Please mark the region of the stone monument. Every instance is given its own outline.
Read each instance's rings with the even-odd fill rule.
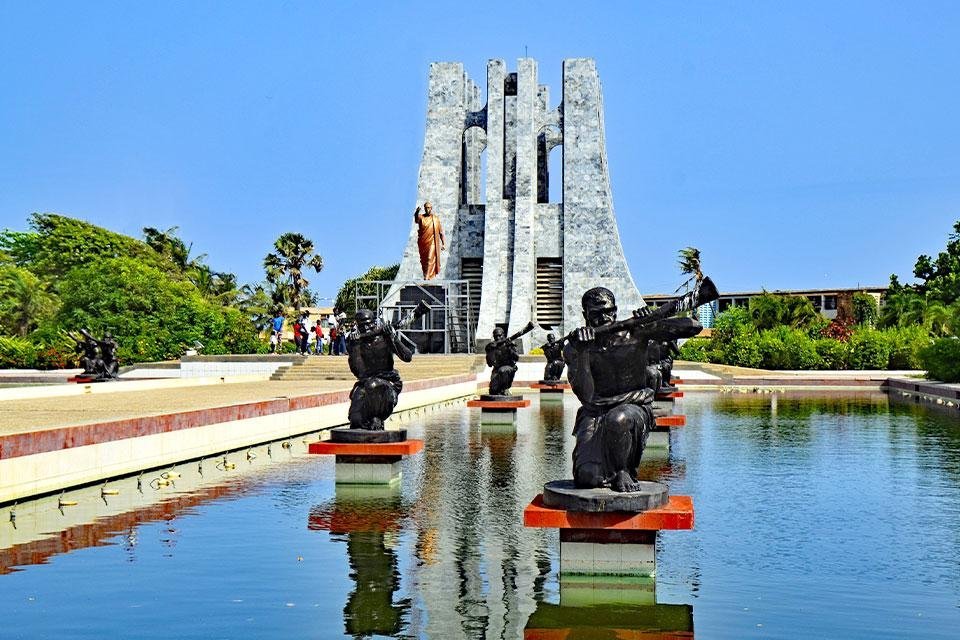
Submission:
[[[485,103],[479,86],[465,74],[462,63],[433,63],[430,67],[425,135],[416,206],[431,202],[445,232],[447,252],[433,281],[467,280],[472,296],[475,346],[482,348],[498,326],[513,335],[532,320],[539,328],[522,339],[521,350],[545,341],[548,331],[569,332],[580,323],[579,295],[586,289],[600,285],[612,290],[624,308],[638,308],[643,303],[625,261],[615,220],[606,152],[601,84],[592,58],[564,59],[559,105],[552,102],[549,87],[538,83],[538,63],[533,58],[520,58],[515,71],[508,71],[505,60],[488,61]],[[418,224],[413,224],[394,287],[382,305],[398,303],[403,282],[423,281]],[[560,201],[550,202],[550,180],[562,180]],[[450,322],[466,322],[467,314],[461,314]],[[561,156],[550,151],[560,146]]]

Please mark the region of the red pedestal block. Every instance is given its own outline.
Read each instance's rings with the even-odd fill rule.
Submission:
[[[667,504],[661,507],[638,513],[622,512],[578,512],[548,507],[543,504],[541,493],[525,508],[523,516],[524,526],[532,528],[582,529],[637,530],[657,531],[662,530],[688,530],[694,527],[694,510],[692,498],[688,496],[670,496]]]
[[[320,441],[308,444],[308,452],[312,454],[345,456],[360,456],[369,457],[384,456],[389,457],[413,455],[423,450],[425,443],[421,440],[409,439],[401,442],[389,443],[338,443],[327,441]]]
[[[490,401],[473,399],[467,402],[467,407],[476,408],[498,410],[505,410],[529,407],[531,405],[531,401],[527,399],[521,399],[505,401]]]
[[[686,420],[685,415],[670,415],[666,416],[662,416],[655,418],[655,425],[658,430],[663,429],[668,429],[672,427],[681,427],[686,425]]]
[[[564,383],[553,385],[538,383],[530,384],[530,388],[539,390],[541,394],[548,393],[562,393],[566,390],[571,390],[571,384]]]
[[[656,400],[670,400],[684,397],[684,393],[681,391],[674,391],[676,392],[657,393],[655,397]]]
[[[681,379],[677,378],[673,378],[669,381],[671,386],[675,386],[681,384],[685,384],[685,381]]]

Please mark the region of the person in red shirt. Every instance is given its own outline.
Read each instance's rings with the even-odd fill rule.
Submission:
[[[324,333],[321,324],[321,320],[318,319],[313,327],[313,331],[315,335],[314,355],[321,355],[323,352],[323,345]]]
[[[337,325],[332,325],[329,332],[331,341],[329,355],[339,355],[338,332]]]

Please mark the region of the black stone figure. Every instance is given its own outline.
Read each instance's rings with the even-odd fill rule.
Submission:
[[[661,362],[661,341],[650,339],[647,346],[646,386],[654,391],[658,391],[663,387],[664,383],[660,366]]]
[[[660,343],[660,355],[659,368],[661,379],[660,390],[666,392],[676,391],[676,387],[671,384],[672,376],[672,370],[675,356],[679,355],[679,347],[676,340],[671,340]]]
[[[493,341],[487,344],[485,348],[487,365],[492,367],[489,389],[489,396],[510,396],[509,390],[518,369],[516,365],[519,359],[519,351],[514,341],[518,339],[533,329],[535,325],[531,322],[522,330],[511,336],[506,337],[504,329],[500,327],[495,328],[493,334]]]
[[[76,343],[83,354],[80,359],[80,363],[84,370],[81,375],[85,378],[89,378],[95,382],[114,380],[118,378],[119,366],[117,355],[118,346],[111,333],[107,331],[102,340],[96,339],[86,327],[78,332],[83,336],[82,341],[71,334],[66,334]]]
[[[607,487],[619,493],[639,490],[636,473],[648,435],[654,421],[652,406],[655,391],[647,386],[647,349],[649,340],[663,341],[695,336],[703,327],[693,318],[673,318],[677,314],[716,299],[718,294],[710,278],[704,278],[693,291],[651,312],[647,307],[636,310],[632,318],[616,322],[617,308],[613,292],[600,286],[584,293],[582,300],[583,314],[587,324],[568,335],[563,357],[569,366],[568,380],[582,404],[577,414],[574,431],[577,442],[573,453],[574,483],[579,488]]]
[[[406,363],[412,361],[413,353],[401,340],[398,333],[393,325],[380,321],[371,310],[361,309],[355,315],[356,327],[346,336],[349,368],[358,379],[350,394],[351,403],[348,415],[351,429],[384,430],[383,421],[392,414],[402,388],[402,381],[394,366],[394,354]]]
[[[118,345],[113,337],[111,332],[107,331],[102,340],[97,341],[100,351],[101,366],[102,366],[101,376],[105,379],[114,379],[118,378],[119,372],[119,364],[117,356]]]
[[[546,384],[558,383],[565,367],[562,353],[563,349],[563,344],[557,340],[553,333],[547,334],[547,342],[541,346],[543,354],[547,361],[544,372],[544,379],[541,381]]]

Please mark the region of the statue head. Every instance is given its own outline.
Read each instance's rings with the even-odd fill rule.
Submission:
[[[617,308],[614,295],[609,289],[602,287],[596,287],[589,290],[583,295],[582,300],[583,316],[589,326],[593,327],[597,327],[612,323],[616,320],[617,312]]]
[[[361,309],[356,312],[355,320],[358,330],[363,333],[373,330],[376,322],[376,318],[372,310],[366,309]]]
[[[554,343],[556,340],[555,334],[551,333],[548,333],[547,338],[547,342],[550,344]]]
[[[432,203],[428,201],[426,201],[423,206],[424,211],[425,215],[431,215],[433,207],[432,208]]]
[[[505,337],[505,333],[504,329],[500,327],[496,327],[493,332],[493,339],[496,341],[503,340]]]

